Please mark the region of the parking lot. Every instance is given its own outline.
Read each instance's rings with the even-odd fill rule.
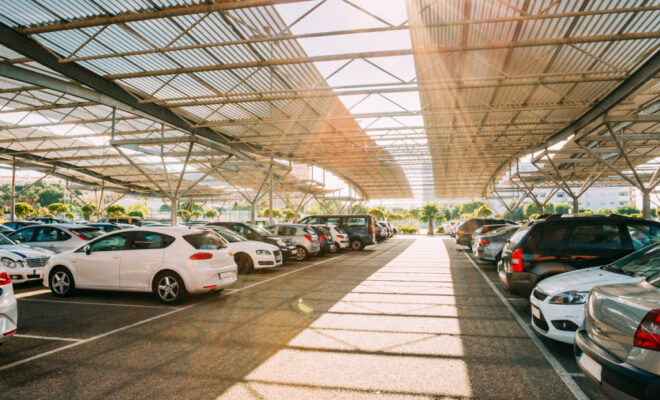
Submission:
[[[110,292],[83,292],[67,300],[56,299],[37,284],[16,288],[19,305],[19,333],[0,348],[0,391],[3,399],[62,398],[293,398],[485,398],[599,399],[599,395],[591,392],[574,361],[571,346],[551,343],[536,336],[529,327],[529,304],[523,299],[503,295],[492,266],[478,263],[446,237],[401,237],[362,251],[315,258],[302,263],[288,263],[281,269],[240,276],[238,283],[222,293],[190,297],[185,304],[174,307],[161,306],[151,295]]]

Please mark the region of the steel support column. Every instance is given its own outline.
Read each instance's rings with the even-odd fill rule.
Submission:
[[[12,157],[12,172],[11,187],[10,208],[11,206],[10,213],[10,218],[11,222],[15,222],[15,201],[16,197],[15,190],[16,168],[16,161],[15,157]]]

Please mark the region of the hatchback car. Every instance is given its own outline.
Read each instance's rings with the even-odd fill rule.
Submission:
[[[239,273],[251,273],[256,269],[273,268],[283,265],[283,257],[278,247],[267,243],[249,240],[235,232],[223,227],[216,226],[206,227],[212,230],[221,236],[227,243],[228,247],[233,254]]]
[[[258,226],[237,222],[215,222],[207,224],[208,227],[222,226],[231,230],[246,238],[246,239],[271,244],[277,246],[280,250],[283,256],[284,261],[294,258],[296,253],[296,246],[285,238],[275,235],[271,232]]]
[[[506,244],[508,239],[517,231],[518,227],[517,225],[507,225],[479,235],[474,237],[473,254],[479,259],[493,262],[496,264],[500,261],[503,248]]]
[[[163,303],[170,304],[180,303],[189,293],[199,293],[222,289],[234,283],[237,279],[237,268],[232,255],[222,240],[213,231],[173,227],[124,230],[108,234],[74,249],[55,255],[46,266],[43,283],[55,296],[63,297],[72,295],[77,288],[145,292],[153,292]]]
[[[553,215],[521,226],[509,240],[502,253],[502,260],[498,267],[499,278],[510,292],[527,298],[536,284],[546,278],[569,271],[608,264],[636,250],[660,239],[660,223],[654,221],[618,216],[569,216]]]
[[[14,297],[12,282],[9,273],[0,265],[0,344],[1,344],[15,333],[17,329],[18,316],[17,303]]]
[[[338,252],[343,250],[349,248],[350,244],[349,237],[347,233],[341,228],[336,226],[330,225],[324,225],[331,233],[332,240],[335,245],[331,249],[331,254],[333,251]]]
[[[8,237],[14,241],[28,246],[42,248],[56,252],[60,252],[76,248],[90,240],[102,235],[106,233],[96,228],[83,225],[45,224],[44,225],[32,226],[20,229],[9,234]]]
[[[266,229],[273,234],[286,238],[296,246],[295,260],[299,261],[303,261],[320,253],[321,249],[319,238],[314,230],[309,226],[301,224],[275,224],[267,227]]]
[[[582,325],[584,318],[584,305],[591,289],[596,286],[625,283],[638,282],[660,271],[660,242],[646,247],[605,266],[582,269],[554,276],[544,280],[535,287],[530,298],[532,317],[532,325],[539,334],[555,340],[567,343],[573,343],[575,331]]]
[[[593,288],[586,303],[584,325],[575,333],[575,358],[581,370],[607,394],[614,399],[641,399],[648,400],[660,398],[660,274],[655,274],[637,283],[598,286]]]

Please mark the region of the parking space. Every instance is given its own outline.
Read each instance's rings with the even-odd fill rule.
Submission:
[[[192,297],[177,307],[162,306],[149,294],[86,291],[64,300],[54,298],[36,284],[17,288],[20,315],[18,335],[0,347],[0,389],[6,399],[51,398],[70,398],[72,391],[85,398],[125,398],[129,397],[259,399],[303,397],[312,398],[480,398],[487,392],[489,398],[598,399],[574,364],[571,346],[551,343],[533,334],[529,325],[529,306],[524,299],[504,295],[492,266],[477,262],[446,238],[398,237],[366,250],[316,258],[300,263],[289,263],[279,269],[240,276],[238,283],[224,292]]]

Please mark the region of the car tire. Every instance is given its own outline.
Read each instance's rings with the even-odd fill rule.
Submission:
[[[57,297],[68,297],[73,295],[75,291],[75,282],[72,274],[67,268],[63,267],[56,267],[50,272],[49,279],[49,287],[53,295]]]
[[[339,243],[335,242],[333,242],[330,247],[329,249],[329,253],[334,254],[338,253],[341,249]]]
[[[353,239],[352,241],[351,239],[350,245],[351,249],[355,251],[359,251],[363,249],[363,243],[358,239]]]
[[[244,274],[251,274],[254,270],[254,263],[252,259],[249,255],[242,253],[235,256],[235,260],[237,265],[239,274],[243,273]]]
[[[307,250],[302,246],[297,246],[296,251],[295,257],[296,261],[300,261],[299,262],[307,260],[309,258],[309,254]]]
[[[152,289],[153,292],[163,304],[180,304],[187,296],[187,292],[185,284],[180,276],[176,273],[172,271],[162,271],[156,275],[153,282]]]
[[[498,253],[495,258],[495,262],[494,262],[497,267],[498,264],[501,260],[501,253]]]

